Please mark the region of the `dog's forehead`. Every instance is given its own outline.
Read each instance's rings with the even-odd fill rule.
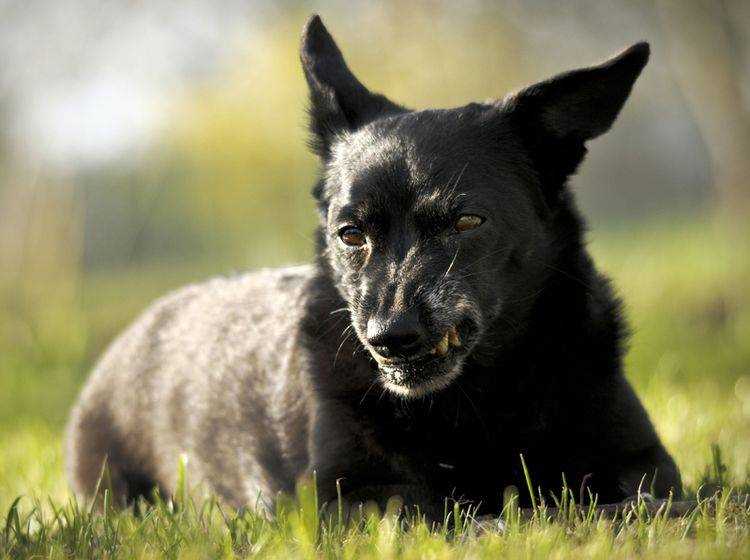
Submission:
[[[358,207],[381,208],[380,212],[391,212],[397,209],[403,212],[447,212],[461,200],[462,206],[481,200],[483,206],[495,204],[516,206],[519,193],[529,190],[525,185],[535,180],[514,132],[496,121],[490,133],[484,113],[474,107],[455,110],[430,110],[384,119],[342,136],[332,148],[331,157],[326,168],[326,193],[333,209],[349,209]]]
[[[339,185],[349,188],[370,183],[389,181],[412,182],[425,173],[410,155],[414,150],[407,139],[391,134],[381,134],[365,129],[351,134],[333,147],[331,161],[328,167],[329,177],[334,178]]]
[[[427,192],[445,187],[447,183],[455,181],[467,167],[466,152],[462,154],[459,146],[449,140],[456,137],[448,131],[435,128],[428,130],[404,130],[403,126],[381,129],[376,126],[365,128],[349,134],[333,146],[331,159],[327,166],[327,177],[339,192],[337,194],[366,196],[368,191],[377,189],[382,195],[382,189],[394,190],[401,194],[408,192],[414,194]]]

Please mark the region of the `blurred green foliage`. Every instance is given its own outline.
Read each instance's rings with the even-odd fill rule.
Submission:
[[[84,214],[84,264],[90,268],[104,268],[115,265],[161,261],[183,262],[203,258],[244,265],[265,265],[309,259],[310,237],[316,218],[310,194],[318,163],[307,147],[306,115],[307,92],[299,63],[297,40],[302,14],[259,28],[254,36],[213,79],[187,89],[171,99],[165,126],[147,155],[79,172],[75,182],[82,192],[78,199]],[[422,9],[406,6],[372,22],[372,35],[356,41],[342,32],[347,59],[373,89],[387,89],[389,96],[413,107],[458,105],[478,99],[496,98],[524,82],[521,60],[514,56],[515,32],[498,13],[491,20],[472,15],[455,28],[440,10],[431,15]],[[408,35],[428,37],[438,28],[452,28],[443,42],[403,41]],[[395,43],[399,44],[400,56],[383,56]],[[505,56],[486,56],[501,51]]]

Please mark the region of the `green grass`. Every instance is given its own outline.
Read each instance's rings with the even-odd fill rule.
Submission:
[[[398,558],[573,558],[687,557],[746,558],[749,552],[748,529],[750,506],[737,506],[728,495],[704,502],[694,513],[678,519],[669,519],[665,510],[652,515],[635,506],[624,519],[612,521],[596,516],[592,510],[580,512],[570,508],[554,517],[540,508],[531,519],[523,520],[511,503],[504,513],[505,531],[482,530],[468,514],[457,509],[449,512],[442,526],[429,526],[420,518],[404,519],[397,516],[398,502],[384,512],[364,507],[350,523],[320,517],[313,491],[302,487],[295,502],[287,501],[273,520],[248,512],[229,512],[214,500],[197,503],[189,499],[138,507],[137,514],[113,510],[105,504],[103,511],[94,512],[73,502],[65,506],[42,505],[30,513],[20,514],[16,503],[9,510],[7,526],[0,536],[0,546],[10,557],[91,558],[228,558],[254,556],[269,558]]]
[[[315,497],[304,489],[296,502],[284,503],[283,513],[272,521],[248,512],[233,512],[213,501],[197,503],[181,495],[177,504],[161,502],[136,514],[108,509],[98,514],[71,500],[64,480],[61,435],[67,411],[93,360],[110,338],[150,300],[171,287],[206,276],[211,265],[128,270],[59,277],[23,277],[0,290],[0,558],[40,557],[141,558],[269,557],[532,558],[627,558],[637,556],[656,558],[750,558],[750,508],[738,506],[725,497],[680,520],[636,512],[628,522],[572,515],[553,520],[540,513],[528,522],[510,518],[505,532],[477,533],[476,527],[451,511],[448,524],[434,530],[419,522],[408,527],[391,513],[364,512],[362,520],[355,524],[319,523]],[[683,471],[686,490],[693,494],[706,481],[746,491],[750,490],[750,236],[684,220],[614,228],[593,235],[592,249],[601,267],[612,276],[625,302],[633,334],[626,362],[628,375],[645,403],[661,435]],[[720,463],[712,456],[712,446],[721,451]]]

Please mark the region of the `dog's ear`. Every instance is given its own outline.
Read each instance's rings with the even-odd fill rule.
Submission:
[[[353,130],[382,115],[405,111],[405,109],[393,103],[382,95],[370,92],[350,71],[339,49],[318,15],[313,15],[306,24],[302,36],[300,57],[310,93],[310,126],[313,136],[312,149],[323,158],[327,158],[336,135]]]
[[[600,65],[568,72],[528,87],[504,100],[503,107],[529,145],[537,167],[551,172],[553,181],[563,183],[576,169],[586,153],[584,143],[606,132],[612,125],[629,95],[635,81],[648,61],[650,50],[648,43],[642,42],[630,47],[623,52]]]

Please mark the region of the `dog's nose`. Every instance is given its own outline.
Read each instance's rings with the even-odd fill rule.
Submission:
[[[375,317],[369,319],[367,325],[367,341],[376,351],[380,355],[385,358],[406,358],[416,355],[423,349],[426,338],[425,334],[416,311],[412,310],[387,319],[383,319]]]

